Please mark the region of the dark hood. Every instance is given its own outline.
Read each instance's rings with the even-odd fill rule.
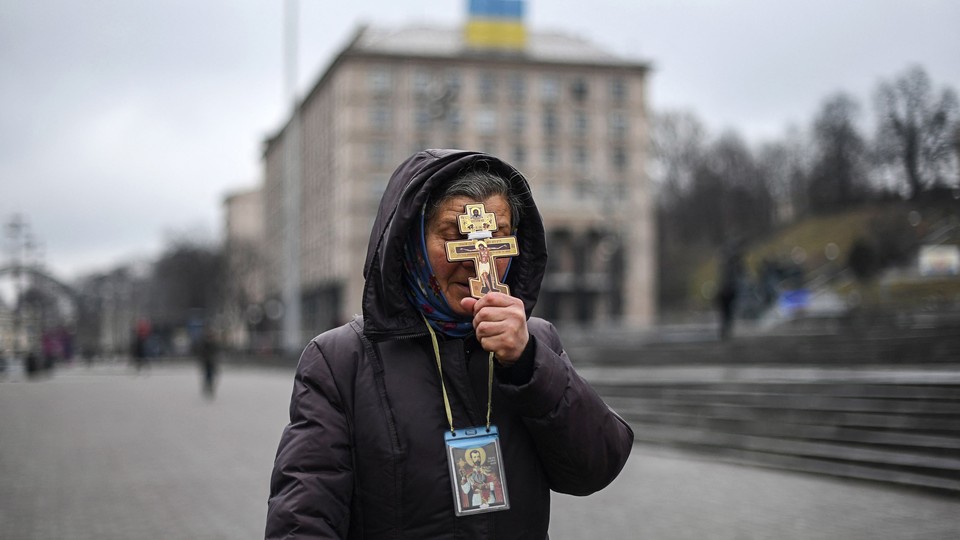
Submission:
[[[403,249],[408,230],[418,219],[420,209],[434,189],[457,178],[461,172],[477,161],[487,161],[491,171],[509,180],[522,202],[522,214],[517,232],[519,255],[513,259],[505,283],[510,287],[512,295],[522,300],[529,318],[536,303],[546,266],[547,256],[543,223],[532,197],[527,180],[515,168],[495,157],[478,152],[455,150],[423,150],[410,157],[395,170],[384,192],[371,233],[363,273],[365,279],[363,302],[364,332],[374,340],[425,333],[425,325],[419,313],[408,301],[404,292],[406,285],[402,272]]]

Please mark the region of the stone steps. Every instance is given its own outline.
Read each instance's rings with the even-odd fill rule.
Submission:
[[[806,424],[792,424],[772,422],[761,422],[723,418],[687,415],[676,413],[631,413],[627,415],[634,425],[665,425],[696,429],[710,429],[725,433],[740,433],[746,435],[787,439],[826,441],[890,446],[895,447],[915,447],[927,449],[933,452],[955,452],[960,450],[960,438],[941,434],[935,430],[922,431],[904,430],[899,431],[877,428]],[[610,402],[615,408],[618,403]]]
[[[810,383],[722,381],[673,382],[668,379],[657,382],[620,384],[609,381],[594,383],[594,387],[633,427],[638,441],[680,447],[728,460],[816,473],[912,485],[960,493],[960,384],[873,384],[850,381]]]
[[[891,467],[880,467],[867,463],[861,463],[842,460],[832,460],[807,457],[794,454],[779,454],[721,447],[696,447],[689,445],[676,445],[685,449],[704,453],[717,460],[755,466],[775,468],[815,474],[872,481],[934,490],[954,494],[960,492],[960,482],[951,478],[944,478],[935,474],[927,474]]]
[[[606,388],[606,395],[631,398],[634,407],[644,408],[653,407],[670,410],[676,407],[696,408],[706,414],[716,407],[739,407],[757,411],[766,410],[774,417],[778,411],[803,411],[805,416],[821,412],[825,414],[848,413],[868,413],[888,415],[927,415],[960,418],[960,401],[948,399],[903,399],[850,396],[834,396],[811,393],[807,394],[795,393],[762,392],[742,393],[726,391],[713,391],[691,392],[684,389],[662,389],[645,393],[643,388]]]
[[[830,339],[816,338],[817,344],[798,343],[796,338],[746,340],[732,343],[707,343],[661,344],[638,347],[624,347],[612,345],[569,347],[572,357],[585,364],[610,365],[667,365],[750,364],[773,365],[819,364],[838,365],[878,364],[927,363],[957,362],[960,357],[960,328],[957,335],[901,338],[895,339],[878,338],[858,343],[845,343]]]
[[[822,332],[808,335],[784,334],[769,335],[763,334],[742,336],[727,342],[717,341],[714,335],[700,333],[677,341],[671,341],[667,336],[630,339],[628,335],[606,338],[602,335],[588,336],[566,344],[570,355],[583,365],[819,365],[851,365],[874,364],[884,365],[953,363],[960,361],[960,325],[951,320],[939,325],[901,327],[894,325],[882,325],[855,330]]]
[[[615,410],[631,422],[638,441],[680,447],[701,452],[717,459],[830,475],[909,485],[960,493],[960,313],[919,313],[828,322],[810,321],[777,334],[751,333],[745,328],[733,341],[721,342],[705,328],[678,328],[657,337],[583,335],[566,346],[580,371]]]
[[[666,439],[676,443],[713,447],[736,448],[747,451],[835,460],[874,466],[878,469],[887,466],[938,471],[942,477],[952,477],[958,481],[956,488],[960,489],[960,459],[955,451],[949,456],[932,455],[921,451],[906,451],[899,447],[892,449],[876,446],[833,441],[802,440],[795,437],[769,437],[681,427],[656,424],[638,424],[633,428],[639,432],[638,439],[645,441],[658,441]]]

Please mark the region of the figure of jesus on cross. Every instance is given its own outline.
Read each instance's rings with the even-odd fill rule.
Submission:
[[[519,254],[516,238],[512,236],[494,238],[491,233],[497,230],[496,217],[494,213],[488,213],[482,203],[465,205],[465,213],[459,216],[458,224],[460,232],[469,236],[466,240],[450,241],[445,244],[447,260],[451,262],[470,260],[474,262],[477,277],[470,279],[471,296],[478,299],[488,292],[495,291],[509,294],[509,287],[499,281],[495,261],[501,257],[515,256]]]

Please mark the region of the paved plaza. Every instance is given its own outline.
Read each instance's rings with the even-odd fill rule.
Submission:
[[[18,372],[0,376],[0,539],[262,539],[270,470],[287,409],[292,382],[292,371],[231,367],[224,369],[214,401],[202,398],[199,371],[191,365],[155,365],[148,373],[136,374],[121,364],[62,368],[50,377],[26,382]],[[555,496],[551,533],[552,540],[605,539],[731,539],[920,539],[943,540],[960,538],[960,498],[888,486],[719,463],[668,450],[637,446],[623,474],[604,492],[585,498]]]

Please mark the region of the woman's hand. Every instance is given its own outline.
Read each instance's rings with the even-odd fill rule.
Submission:
[[[524,305],[520,299],[499,292],[491,292],[478,299],[470,297],[461,299],[461,306],[474,313],[473,324],[477,339],[484,350],[494,353],[497,360],[504,367],[510,366],[519,359],[529,340]]]

